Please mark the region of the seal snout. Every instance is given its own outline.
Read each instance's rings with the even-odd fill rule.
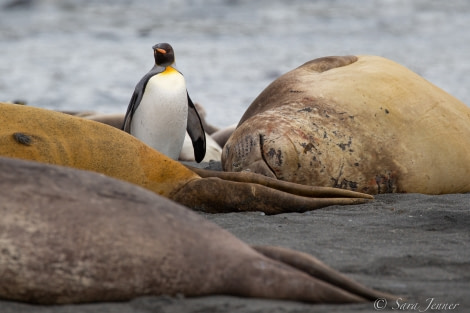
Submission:
[[[225,171],[236,171],[234,172],[246,171],[256,173],[273,178],[278,178],[266,159],[264,148],[265,143],[264,134],[250,135],[252,134],[246,134],[242,132],[238,133],[235,132],[236,138],[239,138],[238,142],[230,139],[227,141],[225,151],[227,152],[222,157],[226,159],[223,164],[225,164]],[[233,151],[232,155],[228,154],[229,149]],[[227,159],[231,159],[235,162],[231,162]]]

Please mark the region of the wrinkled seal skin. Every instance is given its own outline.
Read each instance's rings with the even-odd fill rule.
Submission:
[[[470,192],[470,108],[455,98],[406,68],[392,61],[377,56],[345,56],[323,58],[310,61],[278,78],[258,96],[247,110],[223,150],[222,164],[225,171],[249,171],[286,181],[309,185],[337,187],[371,194],[399,192],[434,194]]]
[[[253,211],[262,211],[268,214],[295,211],[299,212],[336,204],[352,204],[370,201],[371,196],[329,188],[310,188],[306,194],[302,185],[283,185],[274,180],[264,180],[248,175],[237,173],[222,178],[210,177],[219,174],[203,172],[206,177],[202,178],[192,170],[156,151],[134,137],[118,129],[104,124],[57,112],[32,107],[0,103],[0,155],[89,170],[136,184],[191,208],[208,212]]]
[[[345,277],[309,255],[279,247],[260,247],[252,248],[224,230],[182,206],[135,185],[91,172],[34,162],[0,157],[0,298],[33,303],[54,304],[106,301],[122,301],[145,295],[175,295],[198,296],[219,294],[326,303],[347,303],[392,296],[371,290]]]

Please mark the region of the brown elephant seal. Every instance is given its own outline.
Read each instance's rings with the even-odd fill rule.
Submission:
[[[122,125],[124,120],[124,114],[117,113],[113,114],[101,114],[97,113],[97,114],[88,115],[83,118],[91,120],[109,125],[119,129]],[[205,156],[201,162],[208,162],[212,160],[220,161],[222,149],[217,142],[214,141],[209,134],[205,133],[206,143],[206,152]],[[186,133],[181,152],[178,160],[185,161],[195,161],[195,160],[192,142],[190,136]],[[204,120],[201,116],[201,121],[203,121],[203,125],[205,124]]]
[[[306,254],[282,248],[262,247],[252,248],[224,230],[182,206],[135,185],[91,172],[2,157],[0,161],[0,278],[0,298],[33,303],[53,304],[105,301],[122,301],[145,295],[175,295],[198,296],[218,294],[325,303],[341,303],[360,302],[390,296],[367,288],[349,279]]]
[[[68,111],[62,111],[65,113],[86,118],[106,124],[117,128],[121,128],[121,127],[124,122],[125,114],[123,113],[101,113],[85,111],[86,112]],[[198,103],[194,103],[202,122],[203,127],[207,134],[211,134],[218,131],[219,129],[206,121],[207,114],[205,109],[202,105]]]
[[[220,129],[219,128],[207,122],[207,113],[203,105],[200,104],[196,102],[194,104],[200,116],[203,127],[206,133],[211,134],[212,134]]]
[[[369,202],[371,197],[364,194],[330,188],[311,187],[289,184],[250,173],[246,174],[223,174],[222,179],[208,176],[220,175],[216,172],[198,171],[207,177],[202,178],[192,170],[156,151],[134,137],[118,129],[96,122],[48,110],[31,107],[8,104],[0,104],[0,156],[12,157],[94,171],[139,185],[161,195],[192,208],[209,212],[250,211],[262,211],[268,214],[273,214],[282,212],[311,210],[333,204],[351,204]]]
[[[212,138],[217,142],[220,147],[224,147],[224,146],[232,134],[235,130],[237,125],[236,124],[232,124],[232,125],[226,127],[222,129],[218,130],[212,134],[211,135]]]
[[[95,113],[97,114],[93,114],[85,116],[84,117],[84,118],[106,124],[114,127],[119,129],[122,125],[124,120],[124,114],[120,113]]]
[[[206,112],[203,106],[195,102],[195,106],[200,116],[203,128],[206,132],[205,135],[206,141],[206,153],[202,161],[203,162],[208,162],[212,160],[219,161],[221,160],[222,147],[207,133],[209,131],[213,132],[218,130],[217,128],[206,122],[205,118],[206,116]],[[87,119],[92,120],[112,126],[119,129],[123,125],[125,114],[119,113],[98,113],[84,116]],[[192,141],[188,133],[186,133],[180,155],[178,159],[182,161],[195,161]]]
[[[201,162],[220,161],[221,159],[222,148],[210,135],[206,133],[205,135],[206,141],[206,154]],[[191,139],[187,133],[185,137],[180,155],[179,156],[178,160],[183,161],[190,161],[195,162]]]
[[[244,114],[237,128],[225,146],[222,157],[223,168],[227,171],[242,171],[246,170],[287,181],[309,185],[338,187],[372,194],[396,192],[435,194],[470,192],[470,108],[455,98],[401,65],[381,57],[373,56],[346,56],[342,57],[329,57],[313,60],[283,75],[267,87],[254,101]]]

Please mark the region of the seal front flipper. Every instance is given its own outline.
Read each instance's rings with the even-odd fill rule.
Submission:
[[[216,177],[193,179],[177,190],[173,190],[169,196],[173,200],[194,209],[208,213],[222,213],[248,211],[260,211],[266,214],[276,214],[290,212],[302,212],[309,211],[332,205],[345,205],[367,203],[372,199],[361,197],[361,193],[354,193],[355,198],[349,197],[317,197],[301,196],[254,183],[246,183],[226,180]],[[336,188],[329,188],[335,190],[343,191]]]
[[[252,183],[271,188],[271,189],[299,196],[307,197],[332,198],[360,198],[374,200],[373,196],[367,194],[344,189],[329,187],[323,187],[303,185],[284,181],[269,177],[260,174],[248,172],[228,172],[209,170],[195,167],[188,165],[184,165],[189,169],[203,178],[216,177],[227,181],[247,183]]]
[[[187,131],[192,141],[193,146],[194,150],[194,154],[196,162],[200,163],[204,158],[206,151],[206,145],[205,132],[199,115],[192,101],[187,92],[188,108],[188,112]]]

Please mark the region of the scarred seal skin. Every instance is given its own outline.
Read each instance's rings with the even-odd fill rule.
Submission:
[[[272,83],[254,100],[241,119],[236,130],[225,145],[222,156],[222,164],[225,171],[249,171],[286,181],[315,186],[327,186],[352,190],[370,194],[400,192],[434,194],[470,192],[470,108],[455,98],[408,69],[390,60],[375,56],[344,56],[322,58],[310,61],[280,77]]]
[[[54,304],[128,300],[144,295],[172,295],[199,296],[219,294],[323,303],[352,303],[392,296],[364,287],[325,265],[310,255],[284,248],[264,246],[252,248],[224,230],[195,213],[176,203],[138,186],[92,172],[22,160],[0,157],[0,298],[31,303]]]

